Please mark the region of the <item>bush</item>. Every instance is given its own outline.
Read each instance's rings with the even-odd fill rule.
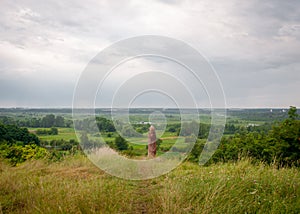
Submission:
[[[36,134],[39,135],[58,135],[58,129],[55,127],[50,128],[52,129],[37,129]]]
[[[129,146],[127,141],[122,137],[119,135],[115,138],[115,143],[114,141],[116,149],[120,151],[127,150]]]
[[[0,123],[0,141],[5,141],[9,144],[11,145],[13,144],[17,141],[22,142],[23,145],[31,144],[33,143],[37,145],[40,145],[40,140],[34,134],[30,133],[29,132],[27,128],[21,128],[15,125],[7,125]]]
[[[21,145],[14,145],[10,146],[7,144],[1,144],[0,151],[0,155],[1,157],[6,159],[14,166],[27,160],[44,158],[48,156],[48,151],[45,149],[33,144],[23,146]]]

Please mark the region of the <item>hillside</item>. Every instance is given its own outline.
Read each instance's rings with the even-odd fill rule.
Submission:
[[[40,160],[28,161],[16,167],[11,167],[4,162],[0,162],[0,212],[5,213],[127,213],[300,213],[300,175],[299,168],[278,168],[274,166],[254,165],[248,160],[243,160],[236,163],[217,164],[206,167],[201,167],[195,164],[187,162],[168,174],[152,180],[140,181],[128,181],[108,175],[91,164],[83,155],[68,157],[60,162],[50,163]]]

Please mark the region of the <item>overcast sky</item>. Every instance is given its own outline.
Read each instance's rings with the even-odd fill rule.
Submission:
[[[0,8],[0,107],[72,107],[73,90],[81,73],[92,58],[104,48],[117,41],[134,36],[145,35],[160,35],[170,37],[184,41],[194,47],[208,59],[218,74],[223,85],[228,107],[287,107],[291,105],[300,106],[300,0],[267,0],[263,1],[253,0],[245,1],[231,0],[157,1],[127,1],[77,0],[67,1],[1,0]]]

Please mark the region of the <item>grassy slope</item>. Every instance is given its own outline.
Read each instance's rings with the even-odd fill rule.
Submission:
[[[275,168],[261,165],[253,166],[246,159],[236,164],[220,164],[207,167],[201,167],[187,162],[168,174],[155,179],[144,181],[128,181],[109,176],[94,166],[83,156],[69,158],[59,163],[48,163],[41,161],[28,162],[16,167],[11,167],[0,161],[0,212],[31,213],[162,213],[300,213],[300,176],[299,169],[292,168],[288,169],[283,168],[279,170]]]

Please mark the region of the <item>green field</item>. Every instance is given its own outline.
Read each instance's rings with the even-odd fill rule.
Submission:
[[[59,140],[63,139],[68,141],[72,139],[77,140],[77,137],[73,128],[58,128],[58,135],[38,135],[39,138],[43,141]],[[131,138],[129,144],[131,146],[132,146],[137,156],[141,156],[145,155],[147,151],[146,147],[147,143],[147,132],[143,137]],[[163,144],[162,142],[161,148],[170,148],[175,142],[177,138],[176,137],[176,133],[166,132],[161,137]],[[102,136],[105,142],[109,141],[113,142],[116,136],[116,133],[111,133],[110,137],[109,138],[105,132]],[[99,134],[95,136],[91,134],[90,133],[89,138],[90,139],[96,141],[100,141]],[[37,129],[42,129],[40,128],[29,128],[29,132],[35,133]],[[162,152],[158,152],[158,154],[162,154]]]
[[[75,133],[74,128],[58,128],[58,135],[38,135],[39,138],[43,141],[59,140],[64,139],[62,140],[67,140],[67,141],[72,139],[77,140],[76,134]],[[30,132],[34,133],[39,129],[44,129],[42,128],[28,128]]]
[[[10,167],[1,160],[0,165],[1,176],[0,181],[0,213],[7,213],[300,213],[300,173],[298,168],[282,168],[278,170],[275,166],[251,165],[249,160],[243,160],[236,164],[232,163],[212,165],[208,167],[203,167],[187,162],[171,172],[155,179],[143,181],[129,181],[110,176],[93,165],[83,156],[75,156],[56,163],[48,163],[41,160],[26,162],[17,167]]]

